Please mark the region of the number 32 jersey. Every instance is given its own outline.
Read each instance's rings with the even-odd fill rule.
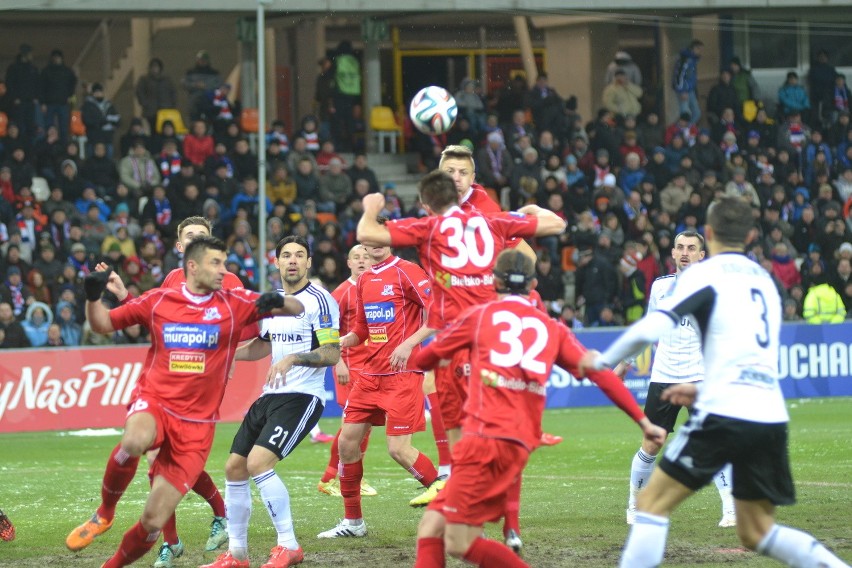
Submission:
[[[453,206],[442,215],[391,221],[386,225],[390,233],[393,247],[416,246],[424,269],[433,282],[433,294],[428,316],[428,326],[439,329],[443,328],[464,310],[473,305],[479,305],[496,299],[493,277],[493,268],[498,254],[507,247],[507,241],[515,237],[533,237],[537,228],[538,219],[517,213],[499,213],[486,216],[475,211],[465,212],[457,206]]]
[[[740,253],[723,253],[690,267],[679,276],[672,295],[657,306],[679,324],[682,317],[691,314],[697,322],[701,337],[705,368],[705,379],[700,385],[695,408],[708,413],[755,422],[768,423],[787,422],[788,416],[778,379],[779,343],[781,320],[781,301],[774,283],[763,268]]]
[[[554,362],[577,374],[576,366],[586,350],[566,326],[549,318],[525,298],[512,295],[501,300],[469,308],[425,349],[424,358],[438,357],[451,360],[452,354],[462,349],[470,349],[471,368],[463,427],[464,433],[511,440],[521,444],[531,451],[538,445],[541,435],[541,419],[546,400],[546,385]],[[621,408],[637,421],[644,415],[618,377],[609,371],[589,372],[589,377]]]

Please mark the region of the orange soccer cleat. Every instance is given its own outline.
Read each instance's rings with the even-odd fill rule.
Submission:
[[[302,563],[304,559],[303,549],[300,547],[296,549],[289,549],[279,545],[272,548],[269,559],[261,568],[286,568],[297,565]]]

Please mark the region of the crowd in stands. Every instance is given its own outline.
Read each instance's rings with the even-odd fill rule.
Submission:
[[[419,202],[405,203],[370,168],[365,154],[358,63],[350,44],[343,42],[336,52],[319,61],[314,110],[291,129],[277,119],[266,132],[267,200],[261,204],[257,176],[258,158],[240,124],[240,107],[203,50],[181,82],[191,104],[183,112],[190,127],[183,135],[170,120],[157,125],[158,110],[176,105],[176,87],[156,58],[135,87],[142,115],[127,119],[105,98],[102,84],[87,85],[85,101],[76,103],[77,78],[56,49],[41,71],[33,63],[33,48],[24,44],[6,74],[0,109],[9,119],[0,144],[0,347],[133,343],[145,341],[145,329],[130,329],[107,338],[90,332],[84,321],[81,281],[100,262],[108,262],[136,295],[158,285],[182,260],[175,246],[175,227],[183,217],[205,215],[229,248],[228,267],[250,288],[260,287],[258,262],[267,263],[270,284],[275,287],[274,244],[289,233],[305,236],[312,245],[314,277],[331,290],[348,274],[344,256],[354,240],[363,195],[384,191],[388,218],[426,215]],[[852,309],[852,239],[848,215],[852,206],[852,141],[848,89],[823,52],[814,63],[806,91],[793,72],[780,90],[776,113],[763,104],[747,69],[734,57],[708,96],[701,124],[686,110],[670,125],[644,103],[639,68],[621,51],[607,70],[608,83],[596,115],[587,121],[578,114],[576,97],[563,98],[541,73],[531,88],[517,77],[496,93],[485,93],[477,80],[465,80],[456,96],[460,112],[454,129],[441,136],[410,134],[424,170],[435,168],[446,144],[466,144],[474,152],[478,182],[513,209],[532,202],[557,212],[570,223],[566,234],[537,241],[538,290],[553,314],[574,327],[623,325],[641,317],[653,279],[675,271],[670,254],[674,237],[683,230],[702,231],[708,205],[720,194],[738,195],[753,205],[755,224],[748,254],[773,274],[784,299],[786,319],[816,321],[811,305],[837,305],[824,321],[843,320]],[[69,130],[71,110],[80,110],[86,127],[86,147]],[[266,242],[259,242],[258,212],[262,206],[267,211]]]

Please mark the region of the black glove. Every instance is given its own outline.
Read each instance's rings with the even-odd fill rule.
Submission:
[[[100,300],[102,294],[106,288],[107,281],[110,275],[110,271],[103,271],[101,272],[94,272],[85,277],[84,282],[84,289],[87,300],[94,302]]]
[[[258,297],[255,304],[259,314],[268,313],[275,309],[284,307],[284,296],[277,292],[267,292]]]

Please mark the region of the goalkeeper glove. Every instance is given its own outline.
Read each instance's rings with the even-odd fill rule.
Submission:
[[[85,277],[84,282],[84,289],[87,300],[94,302],[98,301],[106,288],[107,281],[110,275],[110,271],[104,271],[100,272],[94,272]]]
[[[267,292],[258,297],[255,303],[258,313],[268,313],[275,309],[284,307],[284,298],[279,292]]]

